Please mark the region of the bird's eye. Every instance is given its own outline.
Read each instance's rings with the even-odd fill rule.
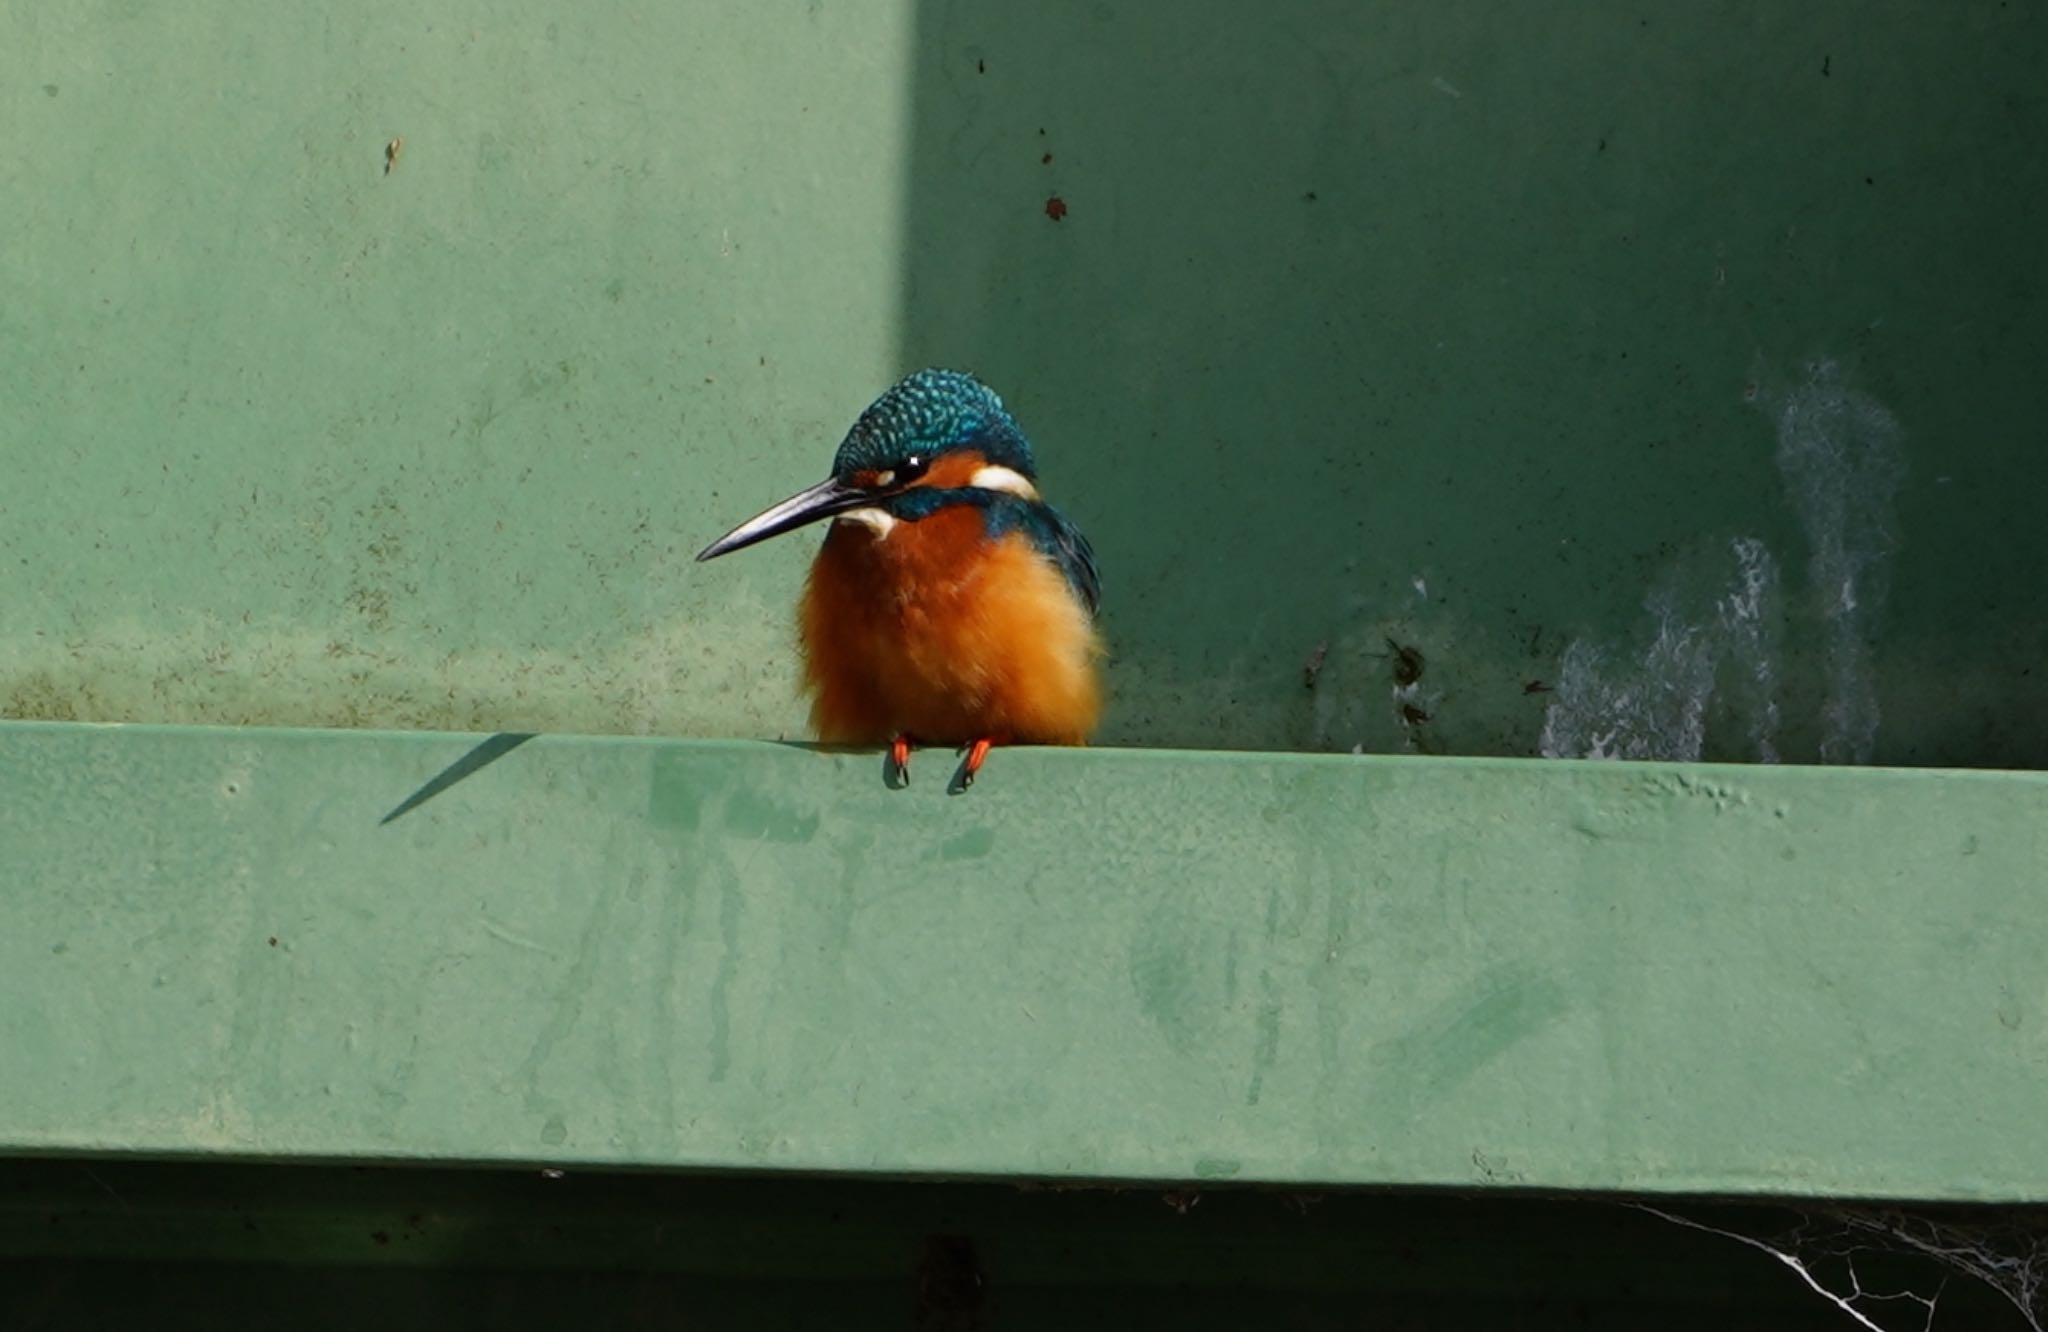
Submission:
[[[856,475],[855,484],[867,489],[879,491],[895,490],[910,485],[922,477],[929,468],[930,460],[927,455],[909,455],[891,469],[863,472]]]

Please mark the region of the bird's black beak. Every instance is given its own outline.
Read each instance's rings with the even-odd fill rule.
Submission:
[[[874,502],[877,494],[844,483],[835,477],[804,490],[745,521],[701,551],[695,558],[699,561],[709,560],[825,518]]]

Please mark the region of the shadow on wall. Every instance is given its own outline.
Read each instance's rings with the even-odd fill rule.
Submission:
[[[1298,0],[1272,7],[925,4],[916,43],[902,363],[972,368],[1001,390],[1039,446],[1046,491],[1091,534],[1103,561],[1113,700],[1104,742],[1193,746],[2039,766],[2048,761],[2048,709],[2034,665],[2048,655],[2048,534],[2011,478],[2037,476],[2048,393],[2023,352],[2048,326],[2002,257],[2022,252],[2021,200],[2048,181],[2033,154],[2008,155],[2003,175],[1955,166],[2045,128],[2013,16],[1927,29],[1908,14],[1833,3],[1769,13],[1595,5],[1555,11]],[[1969,253],[1951,245],[1957,217],[1973,219]]]

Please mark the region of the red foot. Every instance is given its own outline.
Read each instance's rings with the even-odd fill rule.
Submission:
[[[993,744],[992,740],[984,738],[973,742],[961,772],[960,785],[964,788],[972,785]]]
[[[900,783],[906,785],[909,779],[909,766],[911,739],[907,734],[899,734],[892,741],[890,747],[890,757],[895,772]]]

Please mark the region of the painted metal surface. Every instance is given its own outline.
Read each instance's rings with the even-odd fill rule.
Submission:
[[[2048,311],[2031,276],[2048,168],[2036,5],[1869,3],[1518,6],[1301,0],[1271,6],[942,3],[560,6],[529,0],[265,7],[198,5],[0,8],[9,242],[1,253],[0,715],[91,720],[797,736],[788,631],[803,543],[697,571],[688,554],[752,508],[816,479],[852,414],[906,368],[956,363],[990,376],[1039,442],[1049,493],[1094,537],[1104,564],[1113,697],[1107,744],[1514,754],[1585,751],[1645,733],[1656,756],[1858,760],[2048,766],[2048,529],[2038,511]],[[1414,698],[1391,697],[1387,638],[1428,660]]]
[[[9,918],[0,949],[0,1149],[1084,1178],[1466,1186],[1988,1200],[2048,1200],[2037,1130],[2048,1089],[2048,928],[2037,908],[2048,872],[2048,776],[1099,751],[1000,751],[970,796],[943,795],[945,756],[929,754],[909,791],[885,789],[879,757],[756,744],[541,737],[515,748],[388,824],[379,819],[475,744],[475,737],[17,725],[0,728],[0,818]]]

